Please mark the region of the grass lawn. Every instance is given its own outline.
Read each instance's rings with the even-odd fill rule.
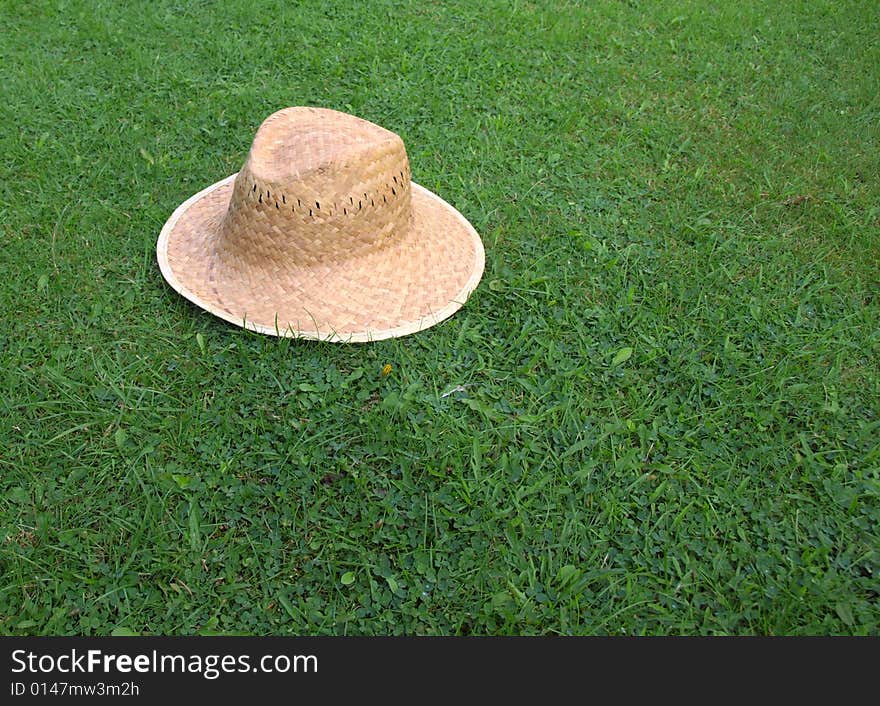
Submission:
[[[367,3],[0,1],[0,268],[0,386],[0,634],[880,634],[880,51],[878,2],[553,2],[378,0]],[[414,179],[455,205],[480,231],[487,251],[486,274],[474,296],[454,318],[414,336],[366,345],[335,345],[266,338],[224,323],[189,304],[165,285],[154,256],[159,230],[177,204],[239,168],[262,118],[288,105],[320,105],[353,113],[400,133],[408,148]]]

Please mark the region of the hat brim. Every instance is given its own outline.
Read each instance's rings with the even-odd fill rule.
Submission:
[[[163,227],[157,243],[157,258],[163,276],[178,293],[199,307],[228,322],[263,334],[338,342],[365,342],[403,336],[428,328],[451,316],[462,306],[481,279],[485,262],[484,246],[474,227],[453,207],[426,188],[411,182],[413,222],[410,231],[373,252],[326,265],[301,266],[291,263],[282,284],[268,272],[252,269],[225,276],[215,252],[220,226],[229,203],[236,173],[193,195],[176,209]]]

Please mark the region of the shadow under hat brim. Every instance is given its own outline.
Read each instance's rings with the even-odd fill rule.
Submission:
[[[289,263],[282,278],[256,266],[230,271],[217,249],[220,226],[230,200],[236,173],[199,192],[178,207],[163,227],[157,243],[157,257],[163,276],[178,293],[208,312],[231,323],[263,334],[338,342],[365,342],[402,336],[428,328],[451,316],[461,307],[478,284],[484,270],[485,256],[481,239],[471,224],[453,207],[432,192],[411,181],[413,223],[409,231],[370,253],[331,263],[308,266]]]

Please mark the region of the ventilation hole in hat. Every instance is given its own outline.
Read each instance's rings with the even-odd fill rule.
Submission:
[[[262,203],[262,192],[260,192],[259,199],[259,203]]]
[[[391,190],[393,195],[396,195],[396,191],[392,186]]]
[[[383,202],[387,203],[387,199],[386,195],[383,194]]]
[[[393,179],[396,184],[397,182],[397,176],[395,175],[393,175]]]
[[[358,205],[358,210],[361,210],[362,206],[362,202],[363,201],[359,200]]]
[[[286,197],[283,193],[282,196],[282,203],[286,204]]]
[[[320,203],[317,201],[315,202],[317,210],[320,210]]]
[[[302,207],[302,203],[300,199],[298,197],[297,201],[299,206]]]
[[[350,204],[354,205],[353,204],[353,197],[350,196]]]
[[[312,217],[313,215],[313,213],[312,209],[309,209],[309,216]]]
[[[347,208],[343,208],[344,215],[347,215]]]
[[[277,201],[275,201],[275,203],[276,209],[280,209],[279,205]]]
[[[374,207],[375,205],[375,204],[372,198],[370,200],[371,207]]]
[[[252,191],[255,192],[256,192],[257,187],[256,183],[254,183]]]

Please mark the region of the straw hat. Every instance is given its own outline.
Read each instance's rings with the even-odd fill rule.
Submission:
[[[176,291],[203,309],[227,321],[266,334],[335,341],[362,342],[406,335],[436,324],[456,312],[478,284],[484,268],[484,249],[478,233],[457,210],[428,190],[412,182],[406,150],[398,135],[360,118],[328,109],[293,107],[274,113],[261,124],[242,170],[197,193],[177,208],[163,227],[156,248],[162,274]]]

